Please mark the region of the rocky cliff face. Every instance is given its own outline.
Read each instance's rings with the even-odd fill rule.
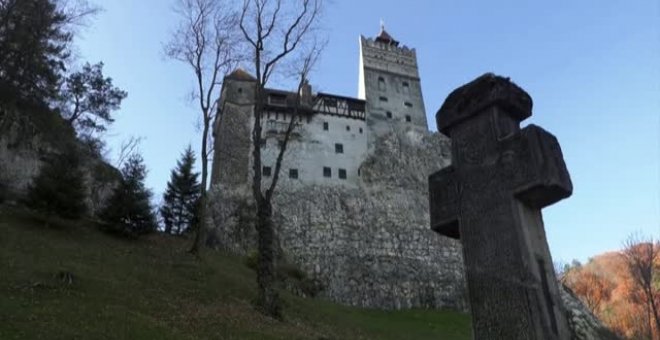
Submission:
[[[568,287],[560,284],[560,292],[563,304],[567,314],[567,318],[572,335],[571,340],[616,340],[620,339],[616,335],[603,325],[601,321],[594,315],[587,308]]]
[[[63,149],[72,145],[78,145],[74,131],[56,114],[42,107],[34,106],[17,107],[12,105],[0,104],[0,189],[5,199],[18,200],[25,196],[32,181],[39,173],[45,160],[50,156],[56,157]],[[117,170],[100,159],[81,151],[81,158],[87,191],[87,205],[91,213],[96,213],[107,199],[120,178],[120,174]]]
[[[427,178],[429,173],[448,165],[448,140],[444,136],[412,129],[393,132],[373,142],[373,153],[361,166],[362,182],[358,189],[330,186],[280,186],[274,199],[280,246],[288,260],[297,264],[321,285],[323,296],[345,304],[377,308],[448,307],[465,311],[466,303],[460,247],[458,242],[433,233],[429,228]],[[215,185],[212,193],[214,240],[218,246],[231,251],[244,254],[254,249],[254,229],[251,219],[253,208],[248,187],[225,188]]]

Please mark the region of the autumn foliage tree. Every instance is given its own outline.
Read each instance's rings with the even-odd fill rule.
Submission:
[[[592,269],[589,268],[581,270],[573,270],[566,278],[565,282],[570,286],[574,293],[581,297],[582,300],[592,313],[597,314],[599,313],[603,305],[603,303],[609,300],[615,287],[614,283],[608,278]]]
[[[660,314],[658,313],[660,293],[656,284],[658,277],[659,243],[652,238],[642,236],[638,234],[632,234],[624,243],[624,247],[622,254],[633,283],[632,287],[637,295],[641,300],[641,304],[645,306],[651,329],[655,329],[657,335],[660,331]]]
[[[620,251],[602,254],[594,257],[584,264],[575,263],[568,266],[563,276],[562,281],[575,292],[585,305],[611,329],[623,339],[660,339],[653,305],[658,306],[659,301],[657,272],[660,259],[657,255],[659,250],[657,242],[637,235],[629,238],[624,244],[624,248]]]

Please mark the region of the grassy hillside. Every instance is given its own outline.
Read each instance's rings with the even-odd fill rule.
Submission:
[[[242,259],[211,251],[206,252],[202,260],[197,260],[185,253],[187,244],[184,240],[156,235],[137,241],[122,240],[99,232],[88,223],[61,223],[48,226],[30,215],[0,207],[0,339],[118,339],[336,339],[470,339],[470,321],[468,315],[443,311],[410,310],[393,312],[344,307],[325,301],[300,298],[285,294],[285,322],[267,319],[253,310],[250,301],[254,298],[256,289],[254,273],[244,265]]]

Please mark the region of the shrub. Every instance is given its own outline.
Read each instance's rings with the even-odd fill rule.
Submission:
[[[83,174],[80,168],[80,160],[75,147],[71,147],[66,150],[60,155],[54,155],[47,160],[40,172],[29,189],[27,199],[27,205],[32,208],[44,213],[70,219],[75,219],[83,216],[86,212],[85,198],[86,196],[83,180]]]

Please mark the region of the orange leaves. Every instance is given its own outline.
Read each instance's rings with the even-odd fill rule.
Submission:
[[[655,306],[660,306],[660,278],[658,270],[660,266],[660,249],[656,243],[643,240],[630,238],[624,245],[624,251],[607,253],[595,257],[582,266],[574,266],[565,272],[563,282],[575,292],[590,310],[615,332],[624,338],[643,339],[660,339],[656,318]],[[649,300],[654,299],[655,307]]]

